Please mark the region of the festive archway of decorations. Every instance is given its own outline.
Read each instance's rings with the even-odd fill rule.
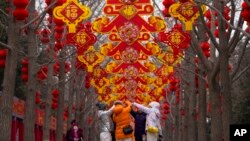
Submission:
[[[92,30],[100,34],[107,34],[109,41],[101,45],[99,50],[92,54],[93,61],[92,65],[86,63],[79,56],[78,59],[86,65],[89,71],[87,77],[88,83],[95,87],[98,94],[98,99],[109,104],[115,100],[119,99],[120,100],[132,99],[138,102],[146,104],[152,100],[159,101],[164,98],[166,92],[165,92],[164,88],[168,83],[167,75],[173,72],[173,67],[167,64],[165,65],[157,66],[152,62],[153,58],[161,59],[157,56],[162,56],[163,62],[171,58],[164,58],[164,53],[158,45],[151,34],[154,33],[164,32],[166,28],[165,23],[162,18],[156,16],[152,16],[154,9],[150,0],[139,0],[135,1],[123,0],[119,1],[107,0],[103,10],[106,15],[105,16],[96,18],[92,24]],[[100,67],[100,58],[103,58],[104,56],[110,59],[109,63],[104,67]]]

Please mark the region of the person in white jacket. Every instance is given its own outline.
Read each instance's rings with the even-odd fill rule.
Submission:
[[[160,104],[157,102],[154,101],[149,103],[149,107],[144,106],[135,102],[131,104],[134,106],[135,106],[142,111],[147,114],[146,119],[146,125],[145,129],[147,134],[147,141],[156,141],[161,140],[162,136],[162,130],[160,122],[160,113],[159,108],[160,110]]]
[[[107,111],[107,105],[105,103],[101,102],[97,103],[96,105],[98,108],[98,113],[97,113],[99,120],[100,139],[100,141],[112,141],[112,137],[111,132],[115,131],[114,130],[114,127],[113,122],[111,118],[112,110],[114,109],[114,105],[109,109]]]

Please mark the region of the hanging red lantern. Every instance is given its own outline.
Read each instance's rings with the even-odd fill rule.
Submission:
[[[4,68],[5,66],[5,61],[7,60],[3,59],[0,59],[0,68]]]
[[[217,37],[218,39],[219,35],[219,30],[217,28],[214,32],[215,37]]]
[[[19,9],[25,9],[27,6],[29,2],[28,0],[14,0],[13,3],[14,6]]]
[[[22,76],[21,77],[24,82],[27,82],[28,80],[28,74],[22,74]]]
[[[207,10],[204,15],[208,20],[211,20],[211,14],[210,10]]]
[[[28,16],[28,10],[26,9],[15,9],[13,13],[13,15],[16,19],[17,20],[23,20],[27,18]]]
[[[29,61],[28,63],[28,58],[25,58],[23,59],[21,65],[22,63],[22,69],[21,70],[22,72],[22,76],[21,77],[24,82],[27,82],[28,80],[28,67]]]
[[[70,63],[69,62],[65,62],[65,73],[68,73],[70,70]]]
[[[62,34],[64,31],[64,26],[55,26],[55,30],[54,28],[55,32],[60,33]]]
[[[40,104],[41,101],[40,96],[41,95],[40,92],[37,91],[36,94],[35,100],[36,104]]]
[[[53,109],[57,109],[58,107],[58,103],[54,103],[52,102],[51,108]]]
[[[46,44],[50,42],[50,41],[49,37],[44,37],[40,38],[40,39],[43,44]]]
[[[13,13],[13,15],[16,19],[17,20],[23,20],[27,18],[28,16],[28,10],[26,8],[28,4],[29,1],[27,0],[14,0],[13,3],[13,4],[16,8]]]
[[[4,68],[5,66],[6,59],[7,51],[6,49],[1,49],[0,52],[0,68]]]
[[[56,6],[60,6],[64,4],[66,1],[67,0],[58,0],[56,4]]]
[[[63,35],[60,33],[55,32],[55,35],[54,36],[56,41],[60,42],[61,38],[62,40]]]
[[[166,7],[169,7],[176,1],[172,0],[165,0],[161,3]]]
[[[54,17],[54,22],[56,25],[57,26],[64,26],[64,22],[62,20],[55,18]]]

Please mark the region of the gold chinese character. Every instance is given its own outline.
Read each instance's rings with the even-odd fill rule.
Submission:
[[[181,34],[177,32],[173,33],[173,35],[171,37],[171,42],[175,44],[180,44],[181,42]]]
[[[71,5],[67,7],[66,10],[66,15],[67,17],[72,19],[76,19],[78,15],[77,11],[77,7],[75,5]]]
[[[82,44],[86,43],[86,38],[85,34],[80,34],[82,33],[78,34],[77,34],[76,38],[76,42],[80,44]]]

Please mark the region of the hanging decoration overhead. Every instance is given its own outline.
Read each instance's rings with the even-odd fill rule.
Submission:
[[[93,72],[93,67],[100,63],[104,60],[104,56],[99,53],[99,52],[95,50],[93,46],[90,46],[87,51],[82,54],[79,54],[78,56],[78,60],[86,65],[89,72]]]
[[[66,0],[68,1],[61,6],[57,6],[53,11],[53,13],[54,17],[55,17],[62,20],[66,23],[68,27],[69,33],[75,33],[76,31],[76,27],[78,23],[83,21],[83,20],[88,18],[90,17],[92,13],[89,7],[82,5],[76,0]]]
[[[177,18],[185,24],[185,29],[188,31],[192,30],[192,25],[200,15],[199,12],[199,8],[197,4],[195,2],[191,1],[188,1],[184,2],[179,2],[172,4],[169,8],[169,14],[173,17]],[[206,8],[205,7],[203,4],[201,7],[202,12],[204,13]]]
[[[102,87],[98,86],[94,83],[96,80],[91,81],[94,87],[96,88],[99,95],[98,99],[109,103],[113,100],[120,99],[120,100],[133,99],[138,102],[143,102],[147,103],[152,97],[156,96],[154,99],[158,101],[163,96],[159,95],[150,95],[150,92],[158,86],[152,84],[158,76],[154,74],[158,67],[152,61],[151,57],[159,55],[161,50],[157,43],[153,42],[153,38],[151,34],[165,31],[166,27],[164,20],[157,16],[153,16],[154,8],[151,3],[151,0],[122,0],[118,1],[111,0],[107,0],[103,10],[106,15],[95,19],[92,25],[93,31],[102,34],[108,34],[108,39],[111,41],[105,43],[100,46],[100,53],[110,59],[105,66],[105,70],[109,76],[104,78],[109,78],[109,83],[103,78],[97,81],[101,80]],[[99,94],[105,92],[110,92],[105,94]],[[168,81],[164,81],[165,84]]]

